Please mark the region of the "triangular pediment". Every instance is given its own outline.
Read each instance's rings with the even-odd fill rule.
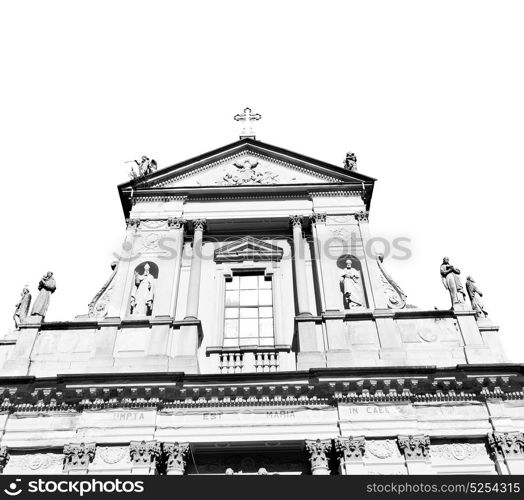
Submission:
[[[283,185],[328,184],[369,181],[374,181],[370,177],[317,160],[251,139],[244,139],[228,146],[212,151],[201,156],[157,171],[133,182],[120,186],[123,188],[132,183],[135,189],[204,188]]]
[[[281,260],[283,253],[283,249],[259,239],[249,236],[247,236],[231,243],[226,244],[215,251],[214,258],[215,262],[239,262],[248,260],[255,261]]]

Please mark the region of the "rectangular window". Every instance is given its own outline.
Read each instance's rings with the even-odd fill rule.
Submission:
[[[274,346],[274,341],[272,282],[260,274],[240,274],[226,279],[225,294],[224,347],[263,346]]]

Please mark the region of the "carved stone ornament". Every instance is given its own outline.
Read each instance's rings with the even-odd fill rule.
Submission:
[[[461,461],[473,458],[479,454],[479,448],[469,443],[452,443],[450,444],[431,446],[431,453],[432,457],[439,457],[448,460],[454,460]]]
[[[414,436],[398,436],[398,444],[400,449],[404,454],[406,460],[425,460],[429,455],[429,450],[430,440],[429,436],[421,435]]]
[[[277,183],[279,176],[271,171],[260,166],[260,162],[258,160],[247,159],[233,163],[234,170],[230,167],[227,167],[222,178],[215,183],[225,186],[234,186],[256,184],[264,185]]]
[[[80,444],[71,443],[64,446],[64,450],[65,462],[64,466],[65,470],[85,470],[93,460],[95,455],[96,447],[96,443],[78,443]]]
[[[116,464],[124,460],[128,457],[128,450],[127,446],[112,446],[108,447],[97,447],[97,458],[99,457],[103,462],[112,465]]]
[[[314,213],[308,217],[310,218],[310,219],[313,224],[321,223],[324,224],[326,223],[327,214],[323,213]]]
[[[131,230],[135,230],[139,228],[140,224],[140,219],[136,219],[128,218],[126,221],[127,228]]]
[[[194,231],[200,230],[198,231],[204,231],[207,223],[206,219],[196,219],[192,221]]]
[[[517,457],[522,458],[524,454],[524,432],[514,431],[512,432],[496,432],[488,434],[488,441],[492,454],[498,456],[502,456],[506,458]]]
[[[93,318],[102,318],[106,316],[107,312],[107,307],[111,298],[112,292],[114,285],[114,279],[116,275],[118,267],[118,262],[115,261],[111,263],[111,274],[109,278],[92,300],[88,306],[88,317]]]
[[[136,465],[140,465],[144,466],[149,465],[157,459],[160,455],[160,444],[156,441],[132,441],[129,446],[129,450],[132,463],[136,466]]]
[[[379,459],[385,459],[389,458],[395,454],[396,449],[396,445],[393,441],[389,440],[375,440],[366,442],[366,451],[373,456]]]
[[[315,440],[306,440],[306,449],[309,454],[309,460],[311,465],[311,469],[314,474],[320,472],[318,470],[329,471],[329,459],[327,455],[331,450],[332,446],[331,440],[322,440],[319,439]]]
[[[184,474],[186,466],[186,458],[189,452],[189,443],[181,443],[175,442],[173,443],[164,443],[162,447],[164,456],[166,460],[166,466],[168,471],[174,471],[180,474]]]
[[[383,263],[384,255],[377,255],[377,262],[380,272],[380,277],[382,282],[388,308],[393,309],[402,309],[406,307],[406,295],[400,287],[384,268]]]
[[[4,472],[3,471],[9,459],[9,455],[8,450],[6,446],[1,446],[0,449],[0,472]]]
[[[358,461],[363,459],[366,448],[366,444],[365,437],[361,436],[355,437],[351,437],[346,438],[342,437],[337,437],[334,442],[336,452],[339,456],[340,460],[344,462],[349,461]]]

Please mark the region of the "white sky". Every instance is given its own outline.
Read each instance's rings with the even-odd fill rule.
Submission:
[[[387,268],[407,293],[410,302],[421,307],[448,308],[449,298],[440,281],[439,266],[444,254],[466,275],[471,273],[484,293],[486,305],[512,361],[523,362],[522,230],[518,218],[523,211],[522,183],[524,115],[524,4],[520,1],[289,1],[112,2],[20,1],[0,5],[0,144],[3,191],[0,202],[4,235],[1,246],[0,331],[7,332],[22,287],[29,282],[34,297],[38,280],[46,270],[54,271],[58,285],[47,320],[66,320],[87,311],[88,303],[109,275],[112,252],[120,249],[125,225],[115,185],[128,179],[125,162],[147,153],[163,167],[237,140],[238,132],[231,116],[248,106],[264,115],[256,134],[260,140],[340,165],[348,149],[357,153],[360,172],[378,178],[371,210],[371,228],[375,236],[411,237],[413,255],[409,261],[386,261]]]

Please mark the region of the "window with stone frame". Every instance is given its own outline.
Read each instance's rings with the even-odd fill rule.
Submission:
[[[274,330],[272,280],[261,273],[242,273],[226,278],[225,291],[224,335],[223,346],[230,347],[257,346],[261,347],[274,345]]]

